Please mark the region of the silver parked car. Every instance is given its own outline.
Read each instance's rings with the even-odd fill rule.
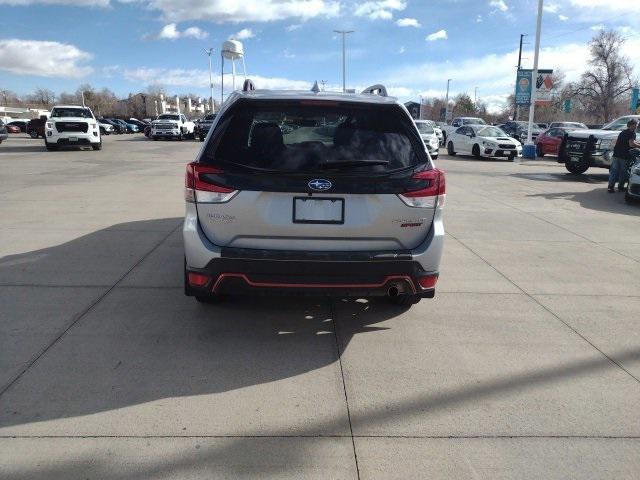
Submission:
[[[185,250],[185,293],[201,301],[217,301],[227,294],[284,293],[351,296],[387,296],[396,304],[409,305],[434,296],[444,241],[443,212],[445,196],[445,173],[435,167],[406,108],[395,99],[387,96],[383,86],[371,87],[360,94],[255,90],[248,79],[242,91],[232,93],[216,118],[206,142],[195,161],[186,166],[186,213],[183,231]]]
[[[437,159],[439,154],[440,141],[435,130],[432,125],[430,125],[429,121],[421,120],[415,120],[415,122],[422,139],[423,140],[432,159]]]

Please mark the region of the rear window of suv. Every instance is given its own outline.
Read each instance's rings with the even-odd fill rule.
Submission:
[[[428,161],[424,149],[420,150],[421,141],[410,118],[399,107],[391,105],[363,104],[321,101],[277,101],[241,101],[221,119],[215,134],[211,138],[201,159],[202,163],[241,167],[260,170],[290,172],[316,172],[349,170],[355,173],[364,171],[384,173],[412,167]]]

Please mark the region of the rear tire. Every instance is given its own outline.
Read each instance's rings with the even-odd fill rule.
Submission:
[[[420,302],[421,297],[417,295],[407,294],[402,294],[404,295],[399,295],[395,297],[387,297],[392,304],[400,306],[411,306],[416,304]]]
[[[625,194],[625,201],[626,203],[631,205],[636,203],[636,199],[631,195],[627,192]]]
[[[537,145],[536,146],[536,153],[537,157],[541,157],[540,158],[544,157],[544,153],[541,145],[539,144]]]
[[[57,147],[59,146],[51,144],[45,141],[45,146],[47,151],[55,151],[59,148]]]
[[[478,143],[473,146],[472,153],[472,155],[477,159],[481,159],[480,150]]]
[[[448,155],[453,156],[457,155],[456,154],[454,147],[452,142],[448,142],[447,147],[447,151]]]
[[[102,142],[101,142],[97,144],[92,144],[92,147],[94,151],[97,151],[102,149]]]
[[[31,130],[29,134],[32,139],[37,139],[38,137],[39,136],[37,131],[33,130]]]

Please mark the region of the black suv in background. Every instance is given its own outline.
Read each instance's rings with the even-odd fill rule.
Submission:
[[[195,137],[197,137],[200,141],[204,141],[217,115],[216,113],[210,113],[204,116],[200,121],[196,122],[194,131]]]

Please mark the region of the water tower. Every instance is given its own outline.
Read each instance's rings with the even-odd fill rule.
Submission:
[[[242,67],[242,75],[246,81],[246,71],[244,59],[244,51],[242,43],[237,40],[228,40],[223,43],[221,51],[222,66],[221,71],[221,104],[224,100],[224,71],[225,59],[231,62],[232,72],[232,84],[233,90],[235,90],[236,68],[236,61],[241,61]]]

